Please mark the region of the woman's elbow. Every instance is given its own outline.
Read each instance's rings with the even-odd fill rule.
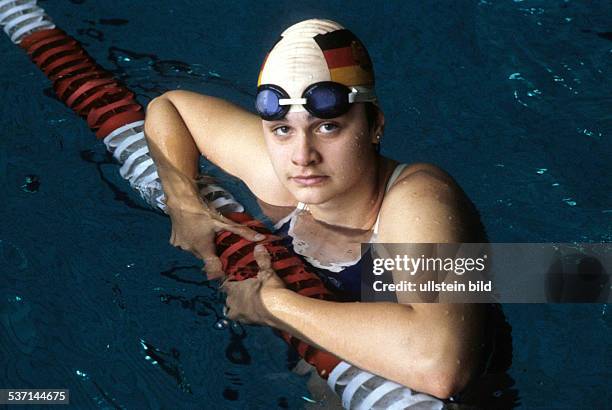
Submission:
[[[154,141],[159,138],[162,134],[158,131],[163,127],[165,120],[167,124],[169,112],[169,108],[171,108],[172,102],[167,98],[166,93],[151,100],[147,105],[145,113],[145,119],[144,126],[145,136],[148,142]]]
[[[470,374],[463,374],[463,372],[450,372],[448,373],[442,374],[435,377],[435,383],[432,383],[430,392],[427,392],[440,399],[447,399],[463,391],[468,384],[470,378]]]
[[[416,373],[410,375],[412,379],[412,384],[407,379],[404,385],[413,387],[416,390],[436,397],[442,399],[446,399],[463,391],[473,379],[476,373],[476,367],[477,363],[470,360],[461,359],[459,355],[442,354],[438,357],[428,362],[427,366],[421,368],[415,380]]]
[[[174,105],[172,101],[184,91],[180,90],[170,90],[152,99],[147,105],[146,109],[146,113],[145,126],[147,121],[156,120],[154,119],[160,114],[158,113],[168,107],[168,104]]]
[[[457,394],[462,392],[476,377],[478,372],[478,360],[468,360],[452,359],[446,358],[445,362],[440,364],[434,372],[430,373],[429,377],[424,378],[430,380],[429,384],[431,389],[428,393],[442,399],[446,399]]]

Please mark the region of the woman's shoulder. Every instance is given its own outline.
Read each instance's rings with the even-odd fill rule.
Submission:
[[[394,186],[404,186],[412,184],[426,184],[443,183],[451,185],[457,185],[454,179],[444,170],[440,167],[432,163],[418,162],[419,163],[405,164],[398,164],[404,166],[401,172],[390,189]]]
[[[422,162],[408,164],[396,164],[387,183],[385,196],[383,199],[383,206],[387,203],[399,201],[404,202],[408,197],[414,200],[431,198],[432,196],[438,199],[442,198],[442,195],[456,195],[460,196],[464,194],[460,187],[450,174],[435,164]]]
[[[445,242],[450,239],[460,242],[469,242],[472,234],[467,235],[468,231],[473,233],[475,223],[479,218],[474,206],[463,190],[458,184],[446,171],[434,164],[428,163],[416,163],[405,166],[388,190],[383,200],[380,213],[380,240],[388,242]]]

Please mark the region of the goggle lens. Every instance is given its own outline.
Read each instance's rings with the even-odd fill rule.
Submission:
[[[279,104],[279,100],[284,97],[279,91],[271,88],[263,88],[257,93],[256,102],[256,110],[263,119],[268,120],[273,120],[283,118],[289,109],[289,106],[282,106]]]
[[[319,118],[326,119],[334,118],[345,114],[350,108],[348,97],[350,90],[346,87],[340,84],[330,82],[313,86],[306,90],[304,97],[307,101],[305,108],[312,114]]]

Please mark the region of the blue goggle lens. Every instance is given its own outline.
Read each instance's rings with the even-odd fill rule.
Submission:
[[[307,101],[305,108],[312,114],[319,118],[328,119],[337,117],[344,114],[349,111],[350,105],[348,99],[349,89],[341,84],[331,83],[324,83],[319,85],[315,85],[307,89],[304,94]]]
[[[281,119],[289,109],[289,106],[281,106],[279,103],[280,98],[284,98],[278,91],[270,88],[262,88],[257,94],[255,105],[257,111],[262,118],[266,120]]]

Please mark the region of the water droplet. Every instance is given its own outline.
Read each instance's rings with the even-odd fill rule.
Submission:
[[[214,328],[218,330],[222,330],[228,328],[229,324],[229,321],[226,319],[220,319],[214,324]]]
[[[572,206],[576,206],[577,204],[576,200],[575,202],[571,197],[569,198],[564,198],[562,201],[566,203],[567,205]]]
[[[89,378],[88,374],[82,371],[78,370],[76,370],[76,374],[80,377],[84,379],[88,379]]]
[[[547,168],[538,168],[536,172],[539,174],[544,174],[547,170]]]

